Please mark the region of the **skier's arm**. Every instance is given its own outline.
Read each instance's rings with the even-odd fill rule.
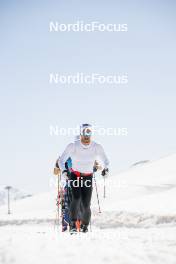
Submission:
[[[100,158],[104,165],[104,168],[108,168],[109,165],[109,161],[104,151],[103,147],[99,144],[97,144],[97,149],[96,147],[97,151],[97,156]]]
[[[64,169],[65,171],[65,162],[69,159],[67,158],[71,157],[74,150],[74,144],[72,143],[70,143],[66,148],[62,155],[61,156],[59,160],[59,166],[63,172]]]

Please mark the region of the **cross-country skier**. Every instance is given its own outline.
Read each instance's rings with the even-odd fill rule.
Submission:
[[[102,146],[91,139],[92,133],[92,129],[91,125],[87,124],[82,124],[80,127],[80,139],[68,145],[63,153],[60,158],[59,163],[61,170],[64,171],[65,169],[65,162],[71,157],[72,164],[71,173],[69,173],[69,183],[71,191],[71,202],[69,210],[70,226],[70,232],[72,233],[77,232],[76,222],[79,217],[80,211],[80,204],[81,206],[81,225],[80,232],[87,232],[90,220],[91,214],[90,205],[92,193],[92,185],[93,169],[95,161],[98,157],[102,161],[104,165],[104,169],[102,171],[102,176],[107,176],[109,163]],[[65,172],[63,177],[65,177]]]

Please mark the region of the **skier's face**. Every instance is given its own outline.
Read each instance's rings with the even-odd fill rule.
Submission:
[[[85,128],[83,131],[82,135],[81,136],[81,140],[83,144],[90,144],[91,140],[92,131],[88,128]]]

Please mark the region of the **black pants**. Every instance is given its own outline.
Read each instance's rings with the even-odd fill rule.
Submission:
[[[78,220],[78,219],[82,221],[82,223],[88,225],[90,221],[91,215],[90,205],[92,193],[92,176],[77,177],[74,173],[71,173],[70,178],[70,184],[69,182],[71,193],[70,213],[70,221],[74,221]]]

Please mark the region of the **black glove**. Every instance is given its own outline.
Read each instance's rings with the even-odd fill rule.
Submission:
[[[71,173],[68,169],[67,169],[66,169],[62,171],[62,175],[63,173],[69,180]]]
[[[102,173],[101,173],[103,177],[107,177],[109,172],[109,169],[108,168],[104,168],[102,171]]]
[[[59,159],[58,158],[55,164],[55,167],[59,169],[60,169],[59,165],[58,161],[59,163]]]

